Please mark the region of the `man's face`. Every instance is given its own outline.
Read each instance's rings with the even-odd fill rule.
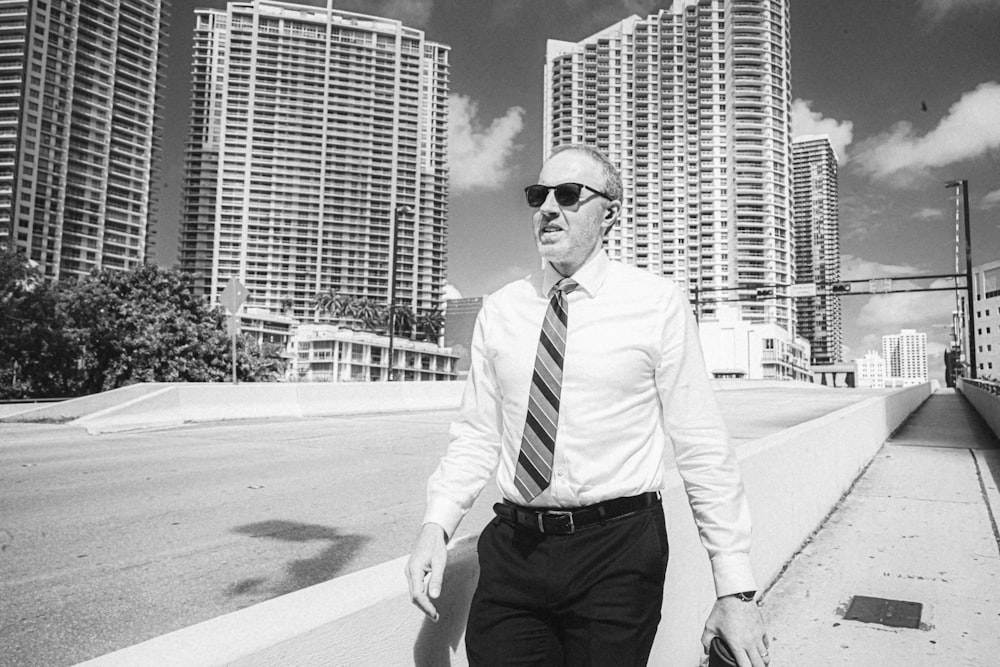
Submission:
[[[572,206],[562,207],[555,200],[554,192],[550,190],[545,201],[533,214],[533,226],[538,251],[542,258],[549,261],[563,276],[571,276],[601,247],[605,230],[615,222],[620,208],[620,201],[610,201],[586,188],[581,191],[579,201]],[[605,182],[600,164],[584,153],[570,150],[554,155],[544,164],[540,173],[538,183],[547,186],[554,186],[564,183],[579,183],[599,191],[605,191]]]

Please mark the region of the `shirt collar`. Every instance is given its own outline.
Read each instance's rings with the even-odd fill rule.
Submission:
[[[571,276],[579,285],[577,291],[582,289],[591,299],[595,296],[605,281],[610,261],[605,250],[601,249]],[[551,262],[543,261],[542,294],[548,296],[552,287],[564,277],[552,267]]]

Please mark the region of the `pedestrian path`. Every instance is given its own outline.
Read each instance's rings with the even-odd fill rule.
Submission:
[[[845,498],[764,596],[763,608],[771,639],[772,667],[841,665],[890,667],[951,666],[995,667],[1000,664],[1000,537],[997,532],[1000,504],[997,483],[1000,472],[1000,442],[960,394],[942,389],[930,397],[885,444]],[[911,619],[916,627],[898,627]]]

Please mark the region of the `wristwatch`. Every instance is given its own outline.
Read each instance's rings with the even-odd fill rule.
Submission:
[[[753,602],[755,598],[757,591],[753,590],[730,594],[734,597],[743,602]]]

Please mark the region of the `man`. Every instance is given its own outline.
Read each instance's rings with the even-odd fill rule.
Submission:
[[[669,435],[700,534],[711,560],[718,599],[705,626],[703,645],[719,634],[730,644],[740,667],[768,665],[767,646],[749,559],[750,519],[739,473],[705,370],[694,318],[683,294],[671,281],[610,260],[603,249],[603,236],[617,222],[622,206],[622,184],[616,169],[601,153],[583,145],[558,149],[542,167],[538,183],[526,189],[542,271],[501,288],[485,301],[474,330],[470,375],[447,453],[428,483],[428,507],[407,570],[412,601],[434,620],[446,564],[446,543],[494,471],[504,501],[494,506],[498,516],[483,530],[479,543],[480,578],[469,612],[466,641],[470,665],[646,665],[660,615],[668,548],[659,490],[663,483],[663,455]]]

